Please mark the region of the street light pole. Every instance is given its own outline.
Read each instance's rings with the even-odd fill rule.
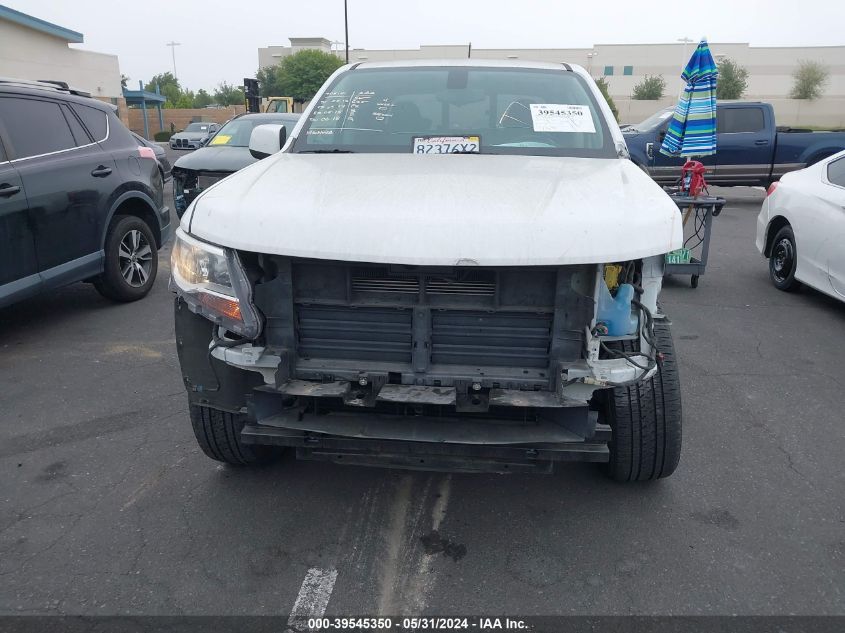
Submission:
[[[178,78],[176,69],[175,54],[175,47],[181,45],[180,43],[173,41],[170,42],[165,45],[171,47],[172,57],[173,69],[174,79]]]
[[[678,42],[683,44],[683,54],[682,65],[685,65],[687,60],[686,56],[687,48],[687,44],[691,43],[695,41],[687,37],[683,37],[676,40]]]
[[[683,44],[683,48],[681,68],[683,69],[687,62],[687,45],[693,42],[693,40],[685,36],[676,40],[678,42]],[[684,94],[684,90],[685,86],[682,80],[679,94],[679,98]]]
[[[348,21],[347,0],[344,0],[344,15],[345,37],[345,63],[349,64],[349,53],[348,30]]]

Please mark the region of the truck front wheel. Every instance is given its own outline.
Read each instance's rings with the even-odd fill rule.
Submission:
[[[269,447],[247,445],[242,443],[240,434],[245,422],[241,416],[211,408],[194,405],[189,405],[190,416],[194,433],[200,447],[209,458],[229,464],[240,466],[249,465],[267,461],[270,454]]]
[[[620,387],[604,392],[603,421],[611,426],[610,459],[608,466],[608,475],[616,481],[646,481],[670,476],[675,471],[680,457],[682,433],[682,413],[680,385],[677,361],[669,325],[665,318],[654,322],[655,341],[662,356],[657,372],[651,379],[626,387]],[[626,351],[634,351],[626,341]]]

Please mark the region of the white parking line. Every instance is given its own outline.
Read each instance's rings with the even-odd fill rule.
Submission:
[[[332,593],[338,574],[337,569],[327,569],[311,568],[307,572],[293,606],[288,622],[288,627],[301,631],[307,629],[307,619],[312,618],[318,618],[323,616]]]

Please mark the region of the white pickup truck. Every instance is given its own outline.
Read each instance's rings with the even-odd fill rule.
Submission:
[[[549,472],[560,459],[605,462],[611,477],[625,482],[669,476],[676,468],[681,448],[681,400],[677,366],[668,321],[658,305],[666,253],[682,246],[681,218],[672,200],[628,158],[625,141],[597,87],[584,69],[568,64],[455,60],[352,64],[332,74],[293,130],[274,124],[255,128],[249,145],[254,155],[266,158],[206,189],[184,213],[173,251],[172,269],[178,350],[196,438],[209,457],[233,464],[249,464],[273,455],[272,446],[294,450],[298,458],[422,469]]]

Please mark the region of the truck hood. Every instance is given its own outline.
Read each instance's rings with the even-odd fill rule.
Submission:
[[[665,253],[682,246],[681,217],[675,204],[648,176],[628,160],[488,155],[338,154],[279,154],[246,168],[205,191],[182,220],[183,229],[203,240],[241,250],[306,258],[415,265],[465,265],[498,266],[555,265],[620,261]]]
[[[178,168],[195,171],[228,172],[237,171],[257,161],[252,157],[247,147],[215,146],[206,146],[179,158],[174,166]]]

